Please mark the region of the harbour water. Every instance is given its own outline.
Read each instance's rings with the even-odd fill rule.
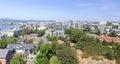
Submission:
[[[6,30],[11,28],[12,27],[21,26],[17,24],[13,24],[15,25],[0,25],[0,30]]]
[[[10,28],[10,25],[0,25],[0,30],[6,30]]]

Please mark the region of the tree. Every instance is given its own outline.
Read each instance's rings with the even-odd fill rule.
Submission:
[[[118,35],[114,32],[116,31],[114,31],[110,33],[110,36],[115,37]]]
[[[40,49],[40,53],[38,54],[36,58],[37,60],[36,64],[49,64],[49,60],[52,56],[52,48],[51,44],[47,44],[49,43],[41,45]]]
[[[47,44],[49,43],[42,45],[40,48],[40,53],[41,53],[45,54],[48,59],[50,59],[51,56],[52,58],[52,48],[51,44]]]
[[[110,60],[113,60],[115,57],[114,52],[111,50],[109,50],[105,55],[106,58]]]
[[[38,61],[34,63],[36,64],[49,64],[49,61],[45,54],[41,53],[39,54],[38,54],[36,58],[37,60]]]
[[[25,35],[33,33],[33,31],[27,28],[23,30],[20,34],[21,35]]]
[[[83,50],[83,48],[93,44],[96,43],[98,43],[100,41],[92,37],[86,36],[81,40],[79,40],[76,44],[76,48]]]
[[[118,45],[116,49],[116,63],[119,64],[120,62],[120,45]]]
[[[33,39],[29,39],[31,40],[27,40],[26,43],[33,43]]]
[[[102,34],[101,33],[98,29],[96,34],[98,35]]]
[[[16,56],[12,58],[10,62],[10,64],[26,64],[26,63],[22,58],[21,56]]]
[[[83,50],[83,48],[89,46],[87,45],[91,44],[83,41],[79,42],[81,41],[77,42],[76,47],[78,49]]]
[[[50,64],[61,64],[57,57],[58,56],[52,56],[50,59]]]
[[[56,55],[56,51],[60,49],[61,49],[61,47],[57,42],[53,42],[52,45],[52,54],[55,55]]]
[[[107,53],[106,49],[107,51],[107,48],[100,43],[94,43],[89,45],[88,46],[83,48],[83,52],[84,51],[86,55],[91,56],[101,56]]]
[[[37,32],[36,32],[39,36],[43,36],[45,34],[45,30],[37,30]]]
[[[93,34],[98,34],[98,30],[92,30],[88,33]]]
[[[118,29],[118,25],[112,25],[112,28],[114,28]]]
[[[62,49],[57,51],[57,54],[56,54],[61,63],[62,64],[78,64],[77,58],[76,55],[76,50],[69,47],[65,48]]]
[[[61,37],[60,35],[59,40],[65,41],[67,39],[65,37]]]
[[[67,29],[64,30],[65,34],[71,34],[71,29],[73,28],[69,29],[65,28]]]
[[[20,35],[27,35],[33,33],[40,35],[38,36],[43,36],[45,34],[45,30],[36,30],[38,29],[34,30],[31,30],[27,28],[25,29],[24,29],[23,33],[22,31]]]
[[[38,49],[40,50],[41,45],[43,44],[43,40],[41,39],[38,44]]]
[[[56,36],[49,36],[49,34],[46,38],[51,41],[57,41],[58,39],[58,37]]]
[[[78,41],[83,39],[86,34],[86,33],[79,29],[74,29],[70,28],[72,29],[66,29],[65,31],[67,35],[68,33],[69,40],[74,43],[77,43]]]
[[[16,43],[16,42],[18,38],[14,37],[7,37],[4,39],[0,40],[0,48],[2,48],[2,49],[6,47],[8,45],[6,44]]]
[[[107,46],[108,45],[110,44],[106,41],[104,39],[102,43],[102,44]]]

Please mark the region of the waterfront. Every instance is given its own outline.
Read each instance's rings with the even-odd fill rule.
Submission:
[[[0,25],[0,30],[5,30],[9,29],[10,25]]]

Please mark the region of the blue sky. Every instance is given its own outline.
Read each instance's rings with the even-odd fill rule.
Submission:
[[[0,18],[4,18],[21,19],[36,19],[40,20],[38,19],[47,20],[91,20],[89,21],[96,20],[94,21],[98,20],[100,21],[103,20],[110,20],[119,21],[120,19],[120,0],[0,0]]]

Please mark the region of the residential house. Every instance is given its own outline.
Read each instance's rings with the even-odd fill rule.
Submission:
[[[17,41],[17,43],[22,44],[24,44],[25,43],[27,39],[22,37]]]
[[[105,27],[103,26],[98,26],[97,28],[100,32],[101,35],[103,35],[107,32]]]
[[[14,52],[15,51],[14,55],[15,53],[15,55],[19,55],[26,58],[26,57],[34,52],[34,45],[32,44],[9,44],[7,45],[7,49],[8,49]]]
[[[113,42],[111,41],[116,42],[120,44],[120,38],[119,37],[115,37],[105,36],[97,36],[97,38],[103,41],[104,40],[108,42]]]
[[[12,57],[12,52],[8,49],[0,49],[0,64],[10,64],[10,61]]]
[[[33,42],[33,43],[36,47],[38,45],[40,40],[41,40],[39,36],[37,35],[39,34],[28,34],[30,35],[25,35],[21,38],[23,38],[27,40],[31,40],[32,38]]]

